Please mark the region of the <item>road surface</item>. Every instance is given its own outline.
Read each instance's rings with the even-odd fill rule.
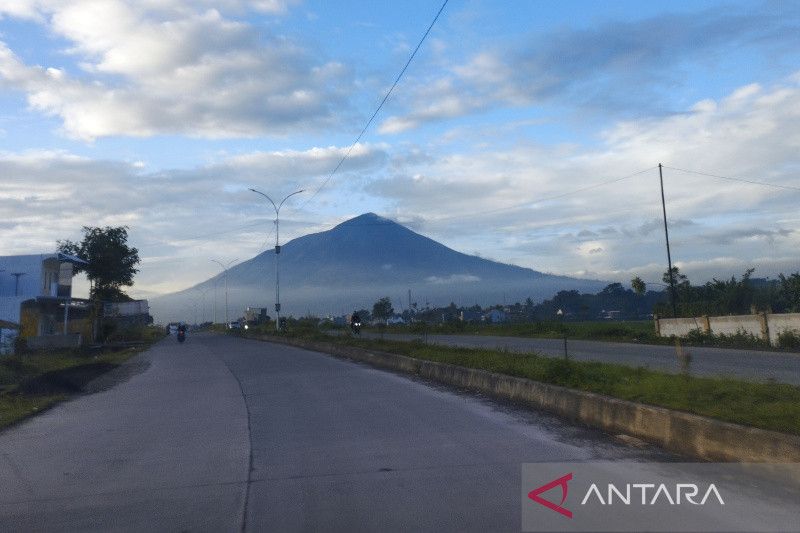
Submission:
[[[685,351],[691,354],[690,374],[700,376],[726,376],[757,381],[773,380],[779,382],[800,385],[800,353],[794,353],[702,347],[686,347]],[[674,373],[681,372],[674,346],[654,345],[584,340],[568,340],[567,346],[569,358],[584,361],[591,360],[621,364],[636,367],[640,366]],[[472,335],[438,335],[427,335],[428,342],[445,345],[467,347],[499,349],[522,353],[536,352],[547,356],[564,357],[564,339],[552,339]],[[420,339],[420,335],[404,334],[384,334],[385,339],[407,340]],[[380,334],[364,332],[363,336],[377,338]]]
[[[100,392],[84,395],[0,433],[0,531],[519,531],[521,516],[521,463],[552,461],[633,460],[645,465],[677,459],[656,449],[632,447],[602,433],[566,423],[556,418],[311,351],[232,337],[197,334],[180,346],[170,337],[136,358],[127,369],[128,376]],[[759,530],[759,514],[731,506],[731,515],[720,518],[724,530],[746,523]],[[796,502],[764,502],[761,516],[786,514]]]

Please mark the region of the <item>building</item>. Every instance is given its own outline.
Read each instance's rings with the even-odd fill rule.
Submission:
[[[503,323],[507,322],[507,314],[502,310],[496,309],[492,309],[484,315],[484,321],[490,323]]]
[[[247,307],[245,311],[244,317],[247,322],[253,324],[260,324],[268,322],[270,318],[267,313],[267,309],[262,307]]]
[[[42,337],[60,335],[70,339],[50,339],[56,345],[73,345],[80,342],[81,335],[91,334],[92,324],[90,304],[87,300],[72,298],[72,281],[75,265],[87,264],[82,259],[61,253],[30,255],[0,256],[0,320],[19,325],[19,334],[33,345],[38,345]]]
[[[130,327],[144,326],[152,323],[152,318],[149,313],[149,305],[147,300],[134,300],[125,302],[114,302],[104,303],[103,308],[103,318],[107,321],[113,321],[119,327],[123,328]]]

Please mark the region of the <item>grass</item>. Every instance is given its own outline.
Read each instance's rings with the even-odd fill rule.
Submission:
[[[386,332],[406,332],[436,334],[466,334],[545,338],[561,338],[565,336],[574,339],[640,342],[661,342],[660,338],[655,335],[653,321],[582,322],[537,321],[539,322],[498,324],[474,324],[459,322],[454,322],[432,325],[419,325],[392,327],[387,328]]]
[[[47,352],[39,352],[0,357],[0,429],[33,415],[61,401],[81,392],[86,384],[97,377],[117,367],[144,348],[140,347],[92,354],[76,350],[67,350]],[[145,339],[148,343],[162,337],[148,332]]]
[[[540,338],[567,338],[577,340],[591,340],[662,345],[673,345],[676,338],[656,336],[653,321],[598,321],[576,322],[540,321],[541,322],[502,324],[476,324],[453,322],[433,325],[420,323],[410,325],[390,326],[383,329],[384,333],[440,334],[454,334]],[[800,333],[788,332],[780,339],[777,347],[771,346],[767,341],[742,331],[734,335],[710,334],[694,331],[681,339],[681,343],[686,346],[701,346],[742,349],[752,349],[769,351],[794,350],[800,347]],[[375,328],[368,328],[367,331],[380,332]]]
[[[405,355],[411,357],[500,373],[637,402],[683,411],[734,423],[792,434],[800,435],[800,387],[785,384],[748,382],[736,379],[696,377],[680,374],[671,374],[645,369],[599,362],[586,362],[552,358],[531,354],[512,354],[498,350],[470,349],[425,344],[419,341],[408,342],[346,337],[330,337],[319,333],[301,332],[292,336],[329,343],[341,344]]]

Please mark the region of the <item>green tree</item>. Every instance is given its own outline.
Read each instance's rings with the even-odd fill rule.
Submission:
[[[641,295],[647,292],[647,286],[643,280],[638,276],[637,276],[631,280],[631,289],[637,294]]]
[[[682,274],[677,266],[673,266],[672,270],[675,286],[678,289],[685,289],[689,287],[690,283],[686,275]],[[670,285],[670,270],[664,272],[662,279],[666,285]]]
[[[121,288],[132,286],[134,276],[139,270],[135,268],[140,261],[137,249],[127,245],[128,226],[112,227],[94,227],[84,226],[82,230],[84,237],[80,242],[65,240],[58,241],[58,250],[63,253],[78,256],[89,264],[76,266],[76,273],[85,272],[92,286],[90,295],[94,299],[109,301],[125,301],[130,299]]]
[[[787,311],[792,312],[800,312],[800,271],[786,276],[780,273],[780,296],[783,301]]]
[[[373,305],[372,316],[377,319],[386,321],[389,318],[394,314],[394,310],[392,306],[391,300],[388,296],[380,299]]]

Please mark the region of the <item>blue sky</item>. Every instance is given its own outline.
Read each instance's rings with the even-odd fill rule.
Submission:
[[[636,275],[658,281],[665,255],[658,227],[657,164],[797,187],[800,147],[800,7],[794,2],[502,2],[451,0],[394,94],[340,171],[318,195],[286,207],[284,238],[321,230],[357,214],[374,210],[459,250],[560,274],[625,281]],[[127,224],[144,260],[135,293],[149,295],[187,287],[215,273],[210,258],[247,258],[264,249],[271,224],[267,211],[246,188],[256,187],[279,196],[301,187],[317,190],[360,131],[439,8],[439,2],[182,1],[0,0],[0,174],[0,254],[49,251],[57,238],[78,238],[81,225]],[[751,265],[763,277],[799,269],[798,192],[728,181],[668,169],[665,176],[677,263],[696,281],[739,273]],[[642,170],[648,170],[627,180],[543,201]]]

